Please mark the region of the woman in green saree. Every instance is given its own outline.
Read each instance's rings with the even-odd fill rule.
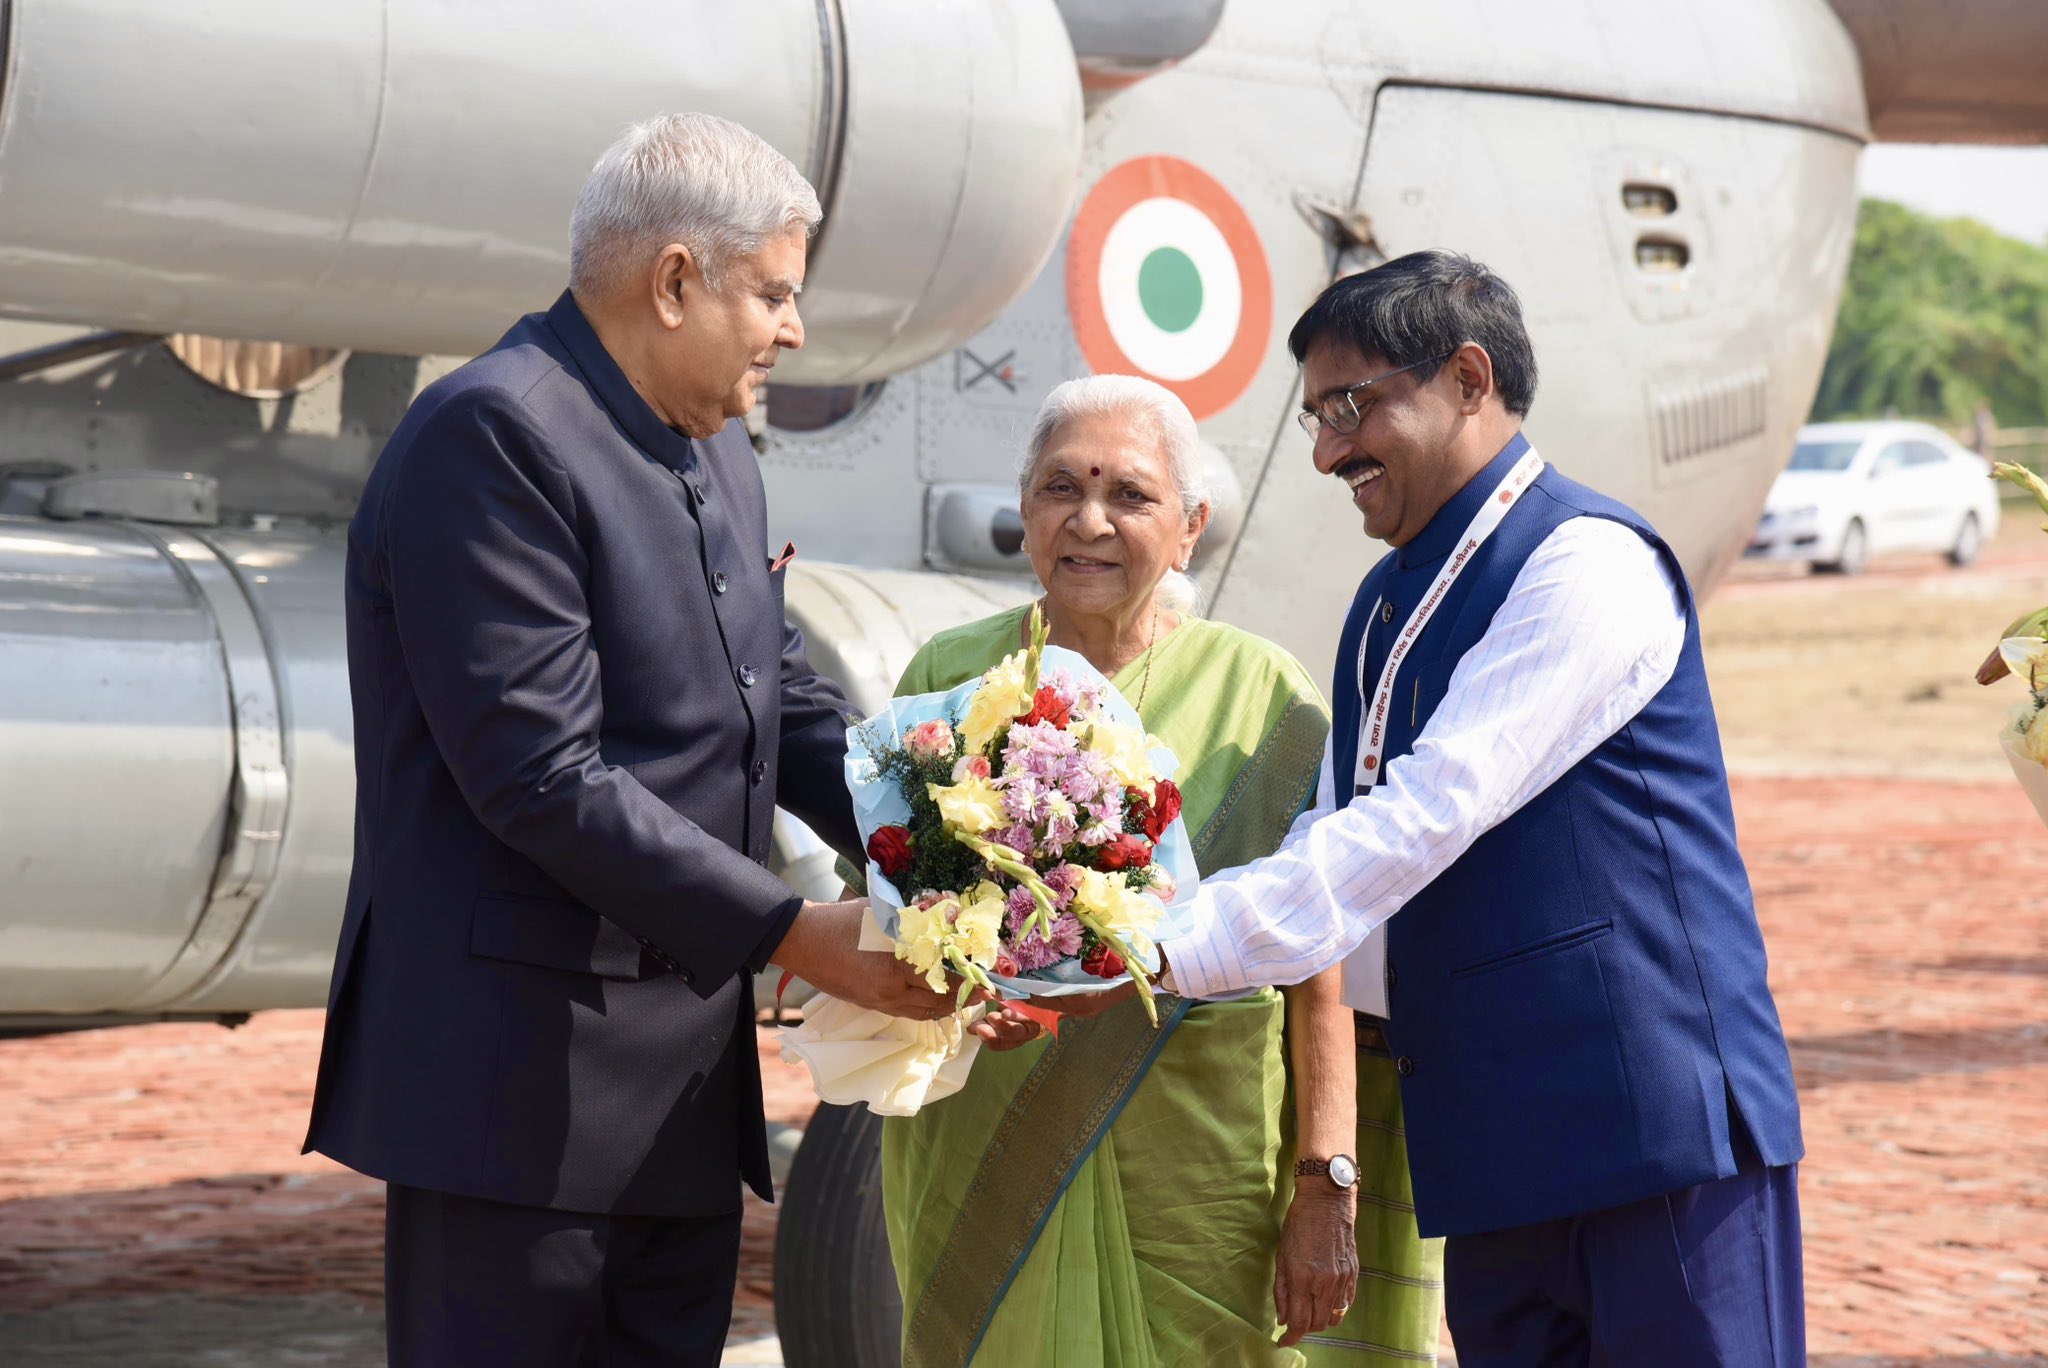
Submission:
[[[996,1010],[975,1030],[989,1042],[960,1094],[883,1127],[884,1208],[904,1309],[905,1365],[1141,1365],[1430,1362],[1437,1342],[1440,1252],[1414,1235],[1396,1090],[1355,1072],[1355,1028],[1334,970],[1288,991],[1199,1004],[1162,996],[1159,1030],[1127,999],[1046,1039],[1026,1017]],[[1027,550],[1042,585],[1052,641],[1087,655],[1180,759],[1184,819],[1204,872],[1269,853],[1311,798],[1329,724],[1317,689],[1290,655],[1252,635],[1186,613],[1184,568],[1210,513],[1198,485],[1193,418],[1168,390],[1134,377],[1097,376],[1057,387],[1036,421],[1019,481]],[[938,635],[915,656],[898,692],[942,691],[977,675],[1024,644],[1028,606]],[[1361,1137],[1373,1142],[1357,1192],[1320,1175],[1295,1180],[1295,1160],[1359,1154]],[[1362,1249],[1368,1284],[1353,1306]]]

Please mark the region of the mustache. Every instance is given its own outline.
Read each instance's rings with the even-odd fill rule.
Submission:
[[[1382,463],[1365,456],[1358,456],[1347,461],[1330,472],[1332,477],[1347,482],[1354,476],[1376,468],[1383,468]]]

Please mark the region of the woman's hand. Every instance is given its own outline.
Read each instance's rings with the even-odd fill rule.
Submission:
[[[992,1050],[1005,1051],[1024,1045],[1044,1034],[1043,1024],[1005,1005],[993,1003],[984,1014],[965,1029],[978,1037]]]
[[[1343,1320],[1356,1295],[1359,1274],[1355,1230],[1356,1195],[1312,1176],[1297,1188],[1285,1221],[1279,1247],[1274,1292],[1278,1320],[1286,1329],[1278,1344],[1292,1347],[1306,1335],[1333,1327]],[[1326,1193],[1312,1186],[1319,1181],[1330,1190]]]

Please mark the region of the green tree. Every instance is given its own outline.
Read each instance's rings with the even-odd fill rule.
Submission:
[[[2019,242],[1970,219],[1934,219],[1885,200],[1865,200],[1861,206],[1852,260],[1830,351],[1814,406],[1815,420],[1880,416],[1888,411],[1957,425],[1967,423],[1980,401],[1987,402],[2001,426],[2048,426],[2048,249]]]

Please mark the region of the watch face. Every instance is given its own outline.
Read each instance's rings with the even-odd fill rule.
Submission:
[[[1329,1176],[1338,1187],[1349,1189],[1357,1183],[1359,1174],[1356,1162],[1349,1156],[1340,1154],[1332,1157],[1329,1163]]]

